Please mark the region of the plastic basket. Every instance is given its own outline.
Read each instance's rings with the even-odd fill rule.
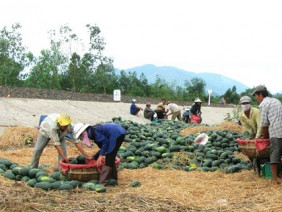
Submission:
[[[270,155],[269,150],[269,139],[260,139],[248,140],[244,140],[239,138],[238,140],[237,138],[238,145],[242,153],[247,156],[253,158],[269,158]],[[257,148],[257,144],[260,145],[261,145],[259,149]],[[264,146],[263,150],[258,150],[263,146]]]
[[[100,171],[102,171],[97,168],[97,161],[93,159],[87,161],[86,164],[69,164],[65,163],[62,161],[60,161],[60,165],[62,172],[64,175],[72,180],[77,180],[83,182],[87,182],[87,181],[95,179],[98,180],[100,176]],[[115,164],[117,168],[118,168],[120,161],[119,157],[115,159]]]

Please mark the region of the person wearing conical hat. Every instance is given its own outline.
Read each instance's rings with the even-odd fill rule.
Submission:
[[[101,173],[99,179],[99,183],[103,185],[107,185],[108,181],[112,179],[118,180],[117,170],[116,168],[115,161],[118,151],[124,140],[126,131],[123,127],[118,124],[114,123],[105,123],[96,125],[92,125],[81,123],[79,123],[74,126],[74,130],[76,138],[82,140],[86,143],[90,144],[92,140],[100,149],[93,157],[97,162],[97,167],[101,169]]]
[[[39,133],[33,152],[31,164],[31,168],[38,168],[40,157],[44,149],[51,139],[53,144],[57,150],[58,154],[58,168],[60,171],[60,161],[64,159],[64,162],[69,163],[67,156],[67,146],[65,138],[66,134],[71,134],[72,140],[70,141],[74,142],[79,151],[88,159],[93,158],[87,154],[84,150],[82,145],[79,140],[76,139],[73,129],[72,120],[69,115],[63,114],[49,114],[41,123],[39,129]]]
[[[201,110],[201,106],[202,100],[201,102],[200,98],[196,98],[194,101],[194,103],[191,108],[190,110],[191,116],[191,123],[200,124],[202,120],[201,115],[202,114]]]

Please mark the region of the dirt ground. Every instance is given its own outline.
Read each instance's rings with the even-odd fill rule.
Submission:
[[[107,187],[106,193],[98,193],[78,188],[68,191],[47,191],[29,187],[23,182],[10,180],[0,176],[0,211],[50,211],[54,212],[71,211],[102,211],[117,211],[128,212],[159,211],[163,212],[180,211],[202,211],[207,212],[222,211],[226,212],[235,211],[253,212],[262,211],[282,211],[282,198],[281,185],[276,185],[269,180],[257,175],[251,169],[232,174],[227,174],[220,170],[213,172],[206,172],[198,171],[188,172],[176,169],[158,170],[151,167],[142,169],[131,170],[127,169],[119,170],[119,185],[114,187]],[[67,113],[72,117],[74,122],[85,122],[93,124],[106,121],[110,121],[112,117],[119,116],[125,120],[130,120],[140,123],[150,123],[141,115],[136,117],[129,114],[129,104],[119,102],[113,103],[30,99],[16,99],[0,98],[0,124],[3,130],[10,126],[38,127],[40,115],[52,113]],[[4,149],[0,150],[0,158],[7,158],[14,162],[27,166],[30,163],[33,147],[26,147]],[[221,123],[226,117],[228,113],[232,114],[233,108],[202,107],[204,124],[215,125]],[[57,156],[56,149],[49,144],[45,149],[40,160],[40,164],[47,164],[50,173],[56,170]],[[69,143],[68,156],[75,156],[79,154],[77,149]],[[134,180],[141,181],[141,186],[134,188],[129,185]],[[94,148],[86,148],[87,152],[93,154],[98,150]]]
[[[243,212],[282,211],[282,198],[281,185],[274,185],[271,181],[258,176],[251,170],[245,170],[238,173],[227,174],[222,171],[210,172],[203,172],[199,171],[187,172],[183,170],[172,169],[158,170],[151,167],[133,170],[125,169],[119,170],[119,182],[118,186],[112,187],[107,187],[106,193],[98,193],[77,188],[70,191],[46,191],[39,189],[29,187],[23,182],[9,180],[0,176],[0,211],[51,211],[56,212],[67,211],[81,211],[86,212],[91,211],[109,211],[136,212],[153,211],[168,212],[175,211],[179,212],[188,211],[207,212],[222,211],[226,212],[235,211]],[[29,165],[33,147],[25,147],[23,148],[0,151],[0,155],[22,165]],[[56,166],[57,160],[55,147],[49,145],[44,151],[39,164],[44,164],[48,165],[47,171],[52,172]],[[69,145],[68,152],[69,156],[74,156],[78,154],[77,150],[73,145]],[[134,180],[140,180],[141,186],[133,188],[129,184]],[[87,153],[94,153],[96,149],[87,148]]]

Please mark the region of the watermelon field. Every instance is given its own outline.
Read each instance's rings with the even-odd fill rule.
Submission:
[[[52,146],[48,144],[41,157],[39,170],[29,168],[34,142],[38,133],[36,129],[25,127],[17,127],[8,129],[0,139],[0,211],[7,211],[282,211],[282,198],[281,185],[276,185],[269,180],[255,174],[251,164],[246,156],[241,153],[235,140],[241,137],[244,130],[236,123],[227,121],[215,126],[186,124],[178,121],[165,120],[157,123],[141,124],[127,120],[123,120],[119,117],[115,117],[110,121],[121,124],[127,131],[125,140],[119,151],[118,155],[121,160],[118,173],[119,178],[118,185],[110,184],[105,187],[99,186],[97,181],[87,182],[79,182],[69,179],[57,170],[57,150]],[[68,157],[79,157],[79,152],[72,143],[68,141]],[[193,142],[200,133],[205,133],[208,137],[208,142],[204,145]],[[98,149],[94,146],[85,150],[90,154],[94,154]]]

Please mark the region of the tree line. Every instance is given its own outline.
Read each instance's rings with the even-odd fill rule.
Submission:
[[[144,74],[137,76],[136,72],[127,72],[123,70],[117,76],[113,64],[113,58],[108,57],[103,54],[105,49],[106,44],[101,34],[100,28],[96,25],[92,25],[88,24],[85,26],[88,33],[88,38],[86,42],[81,40],[75,32],[67,25],[61,26],[59,30],[52,30],[48,31],[50,42],[49,48],[41,50],[39,56],[36,56],[25,47],[22,42],[22,36],[20,32],[21,25],[17,23],[9,27],[4,27],[0,32],[0,85],[14,87],[28,87],[57,90],[64,90],[76,92],[110,94],[116,89],[120,89],[122,94],[130,96],[165,98],[177,100],[193,101],[197,96],[207,102],[207,95],[205,92],[205,87],[206,83],[200,78],[193,78],[189,80],[185,80],[184,87],[180,87],[166,81],[157,75],[155,82],[149,84],[147,79]],[[223,95],[228,103],[238,104],[240,96],[245,95],[250,95],[252,91],[248,89],[243,93],[238,95],[235,86],[225,91],[227,92]],[[221,97],[217,96],[211,99],[212,102],[218,102]]]

